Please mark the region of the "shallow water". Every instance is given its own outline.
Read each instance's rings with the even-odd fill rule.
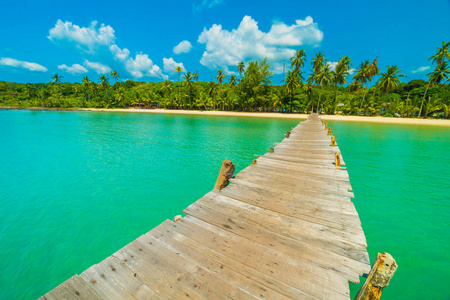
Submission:
[[[273,143],[282,140],[285,132],[297,124],[294,120],[209,116],[86,112],[54,112],[0,111],[0,254],[2,258],[0,277],[1,299],[22,298],[35,299],[71,276],[100,261],[166,219],[171,219],[190,204],[212,189],[223,158],[231,158],[239,171],[252,162],[254,154],[264,154]],[[396,258],[399,268],[389,287],[383,293],[383,299],[448,299],[450,288],[441,281],[449,276],[449,233],[450,201],[448,193],[450,136],[448,128],[336,122],[329,121],[345,159],[356,198],[355,202],[367,237],[370,256],[373,261],[377,252],[386,251]],[[359,289],[356,285],[351,285],[353,293]]]

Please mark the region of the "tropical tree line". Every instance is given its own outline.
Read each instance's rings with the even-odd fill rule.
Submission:
[[[199,72],[185,72],[180,66],[174,70],[177,74],[177,81],[152,82],[120,81],[120,74],[116,71],[101,75],[95,80],[84,77],[80,83],[67,83],[59,73],[52,75],[50,83],[24,84],[0,81],[0,105],[7,106],[62,108],[76,108],[80,107],[95,108],[154,107],[177,109],[284,112],[289,113],[304,113],[312,111],[329,114],[368,115],[379,115],[399,117],[450,117],[450,83],[449,51],[450,43],[442,42],[442,46],[437,48],[436,53],[429,58],[434,66],[428,75],[428,81],[420,80],[401,82],[405,76],[397,65],[388,66],[384,72],[378,68],[378,57],[360,62],[354,70],[350,56],[344,56],[333,64],[329,63],[323,51],[319,51],[310,61],[310,69],[305,71],[307,63],[305,50],[299,49],[291,59],[289,69],[279,84],[272,84],[272,74],[268,60],[240,62],[234,74],[228,75],[222,70],[218,70],[215,79],[209,82],[199,81]]]

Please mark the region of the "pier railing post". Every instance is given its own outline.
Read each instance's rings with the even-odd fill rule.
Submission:
[[[336,167],[340,167],[340,153],[337,153],[336,151],[335,156],[335,165]]]
[[[328,127],[328,135],[331,135],[331,129],[332,128]]]
[[[382,291],[389,283],[395,272],[397,268],[397,265],[394,259],[390,254],[386,253],[378,253],[377,257],[367,278],[364,284],[354,299],[355,300],[376,300],[380,299]]]
[[[288,131],[285,136],[285,138],[289,138],[291,133],[291,131]]]
[[[333,146],[333,148],[336,144],[336,140],[334,136],[331,136],[331,146]]]
[[[235,169],[235,167],[231,160],[227,159],[225,159],[222,164],[216,183],[214,189],[220,190],[224,188],[228,185],[229,181],[229,179],[233,176]]]

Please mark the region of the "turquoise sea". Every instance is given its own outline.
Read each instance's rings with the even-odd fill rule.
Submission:
[[[282,141],[285,132],[297,124],[296,120],[231,117],[124,113],[24,111],[0,111],[0,258],[0,299],[35,299],[74,274],[79,273],[108,256],[166,219],[171,219],[186,207],[213,188],[222,160],[226,158],[233,160],[238,171],[250,164],[254,154],[265,154],[274,142]],[[366,236],[371,260],[380,252],[386,251],[393,255],[399,267],[389,287],[384,290],[382,299],[450,299],[450,285],[446,284],[450,268],[450,129],[442,127],[336,122],[329,121],[345,159],[355,195],[354,202],[359,213]],[[352,294],[356,293],[360,286],[351,284]]]

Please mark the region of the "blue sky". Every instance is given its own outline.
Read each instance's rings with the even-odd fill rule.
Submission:
[[[58,73],[68,82],[79,82],[86,75],[92,80],[111,70],[118,70],[122,80],[130,79],[144,81],[176,80],[175,66],[181,64],[186,71],[199,72],[199,79],[208,81],[214,78],[218,69],[223,69],[229,75],[234,73],[238,62],[268,57],[274,73],[274,82],[280,83],[283,62],[288,65],[291,54],[298,49],[306,49],[308,73],[310,60],[317,51],[324,51],[329,62],[335,62],[344,55],[350,55],[354,69],[361,61],[379,56],[378,65],[383,72],[387,65],[398,65],[407,77],[402,80],[424,79],[432,65],[428,60],[443,40],[450,41],[450,0],[410,1],[240,1],[228,0],[162,1],[43,1],[3,1],[0,12],[0,80],[20,82],[49,82],[51,74]]]

